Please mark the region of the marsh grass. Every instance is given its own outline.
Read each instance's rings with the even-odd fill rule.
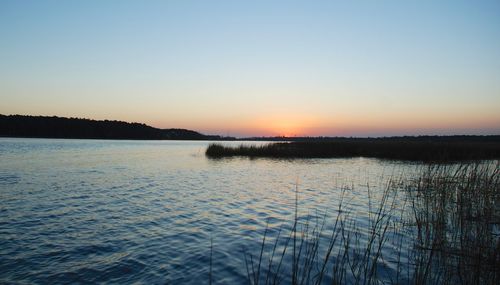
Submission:
[[[303,220],[298,216],[299,192],[295,192],[295,212],[292,228],[287,232],[282,225],[276,237],[270,237],[268,226],[264,231],[259,250],[255,254],[245,251],[248,284],[497,284],[500,277],[500,179],[498,163],[424,166],[418,178],[411,180],[391,180],[375,205],[369,186],[367,190],[368,223],[361,226],[346,206],[345,196],[351,189],[344,187],[332,221],[326,220],[326,214],[321,218]]]
[[[382,265],[382,253],[391,223],[390,214],[394,206],[395,197],[392,190],[387,188],[377,208],[371,209],[371,202],[369,213],[367,234],[362,236],[350,211],[343,208],[344,196],[350,189],[345,187],[342,192],[338,206],[335,210],[336,214],[332,226],[326,229],[326,212],[322,218],[318,217],[313,221],[309,218],[301,222],[298,216],[298,190],[296,190],[296,197],[295,216],[291,230],[283,237],[282,227],[274,241],[269,241],[267,226],[264,231],[259,253],[255,255],[245,252],[245,259],[247,266],[248,284],[322,284],[326,283],[339,284],[350,282],[357,284],[371,284],[375,281]],[[283,264],[290,264],[285,271],[283,268]],[[263,254],[266,247],[270,252]],[[268,269],[263,271],[262,267]]]
[[[447,162],[473,160],[500,159],[500,140],[463,140],[430,140],[402,139],[398,140],[392,139],[353,139],[355,138],[330,141],[311,141],[271,143],[257,146],[253,145],[227,146],[220,144],[210,144],[205,153],[208,158],[218,158],[240,156],[254,158],[262,157],[271,158],[339,158],[362,157],[378,158],[396,160],[436,162]]]
[[[415,249],[414,256],[415,267],[413,280],[419,284],[439,283],[444,284],[497,284],[500,277],[500,177],[498,164],[470,164],[457,167],[449,166],[431,166],[426,171],[417,181],[407,187],[407,193],[411,197],[413,217],[413,226],[416,230],[414,245]]]

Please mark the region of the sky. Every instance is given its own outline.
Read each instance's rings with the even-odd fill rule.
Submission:
[[[0,0],[0,114],[47,115],[140,122],[161,128],[187,128],[210,134],[237,136],[371,136],[453,134],[500,134],[500,1],[261,1],[128,1],[124,0],[90,1],[32,1]]]

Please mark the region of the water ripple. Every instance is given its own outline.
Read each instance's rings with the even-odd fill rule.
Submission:
[[[392,167],[375,160],[312,160],[284,161],[235,159],[211,161],[200,155],[192,155],[205,147],[208,142],[151,142],[0,139],[2,154],[0,169],[0,283],[46,283],[55,284],[82,283],[99,283],[192,284],[207,283],[209,271],[210,242],[213,241],[213,275],[218,284],[239,284],[247,282],[243,251],[258,248],[266,226],[270,236],[277,235],[279,230],[290,231],[290,222],[294,217],[295,189],[298,180],[301,223],[324,218],[331,221],[336,211],[342,187],[345,181],[356,186],[348,192],[350,203],[348,210],[358,215],[357,221],[361,227],[366,227],[367,206],[364,186],[369,179],[375,192],[385,188],[377,184],[386,167]]]

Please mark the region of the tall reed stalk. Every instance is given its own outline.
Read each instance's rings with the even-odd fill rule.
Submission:
[[[341,192],[330,230],[326,230],[329,221],[326,214],[314,221],[308,218],[304,220],[298,215],[299,201],[299,190],[295,188],[295,206],[293,226],[289,229],[283,224],[275,238],[270,237],[268,225],[264,231],[258,254],[245,253],[248,280],[249,284],[389,284],[497,284],[500,279],[500,170],[498,162],[476,164],[423,166],[419,175],[413,179],[390,180],[374,206],[372,190],[367,186],[368,225],[361,227],[353,213],[348,210],[345,197],[354,189],[345,186]]]
[[[407,188],[407,193],[411,197],[414,227],[416,229],[414,259],[414,268],[413,280],[419,284],[427,284],[435,282],[442,284],[497,284],[500,277],[500,176],[498,164],[468,164],[457,166],[430,166],[419,179]]]

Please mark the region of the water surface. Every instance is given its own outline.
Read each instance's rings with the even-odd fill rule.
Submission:
[[[387,185],[388,179],[413,171],[414,165],[364,158],[340,159],[279,160],[236,158],[216,160],[206,159],[204,151],[209,142],[187,141],[127,141],[0,138],[0,283],[103,283],[190,284],[208,283],[211,239],[213,243],[213,277],[217,284],[234,284],[246,282],[246,274],[243,251],[257,251],[266,224],[272,232],[293,220],[296,188],[299,196],[299,216],[306,217],[326,216],[327,221],[335,216],[341,192],[347,185],[349,205],[362,227],[368,210],[367,186],[375,198]]]

